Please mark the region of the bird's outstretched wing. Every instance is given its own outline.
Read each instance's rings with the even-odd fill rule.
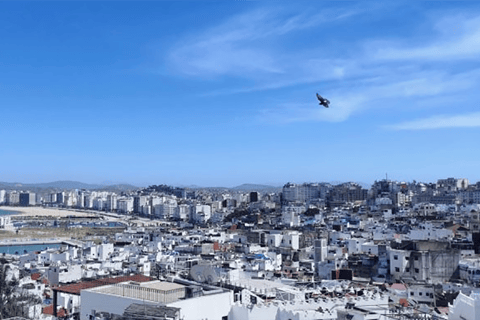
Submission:
[[[322,105],[327,108],[329,107],[330,101],[324,98],[320,95],[317,92],[316,94],[317,98],[319,101],[320,105]]]

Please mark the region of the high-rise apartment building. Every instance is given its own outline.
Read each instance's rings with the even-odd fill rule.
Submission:
[[[19,205],[22,206],[32,206],[36,204],[36,200],[35,193],[26,192],[24,193],[20,193],[19,196]]]

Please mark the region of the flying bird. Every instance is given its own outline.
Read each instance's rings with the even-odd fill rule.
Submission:
[[[319,105],[323,105],[325,108],[329,108],[330,101],[324,98],[317,93],[316,94],[317,98],[319,101]]]

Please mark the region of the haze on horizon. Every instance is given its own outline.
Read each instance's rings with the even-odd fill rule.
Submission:
[[[230,187],[246,183],[281,185],[287,182],[352,181],[371,183],[384,177],[404,181],[433,181],[448,177],[466,178],[473,182],[480,180],[479,163],[480,113],[478,109],[480,76],[480,2],[432,2],[389,4],[366,2],[205,2],[201,1],[101,2],[0,2],[0,102],[2,112],[0,130],[0,181],[31,183],[71,180],[92,183],[112,181],[137,185],[162,184]],[[329,110],[317,105],[316,91],[332,102]]]

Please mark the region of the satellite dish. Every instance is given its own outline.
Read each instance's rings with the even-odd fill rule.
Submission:
[[[205,268],[203,274],[207,283],[211,284],[216,283],[219,281],[219,278],[217,274],[214,269],[210,266],[206,268]]]
[[[196,265],[191,268],[190,273],[191,276],[195,281],[205,283],[212,283],[210,284],[216,283],[220,281],[220,279],[217,273],[212,266],[208,265]]]

